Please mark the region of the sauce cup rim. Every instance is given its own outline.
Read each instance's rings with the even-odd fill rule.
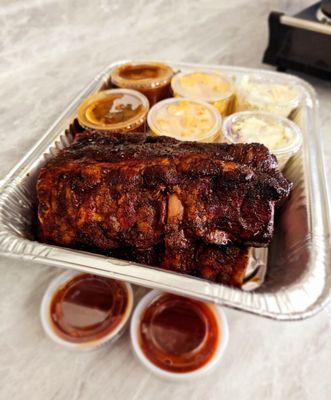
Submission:
[[[125,287],[128,295],[128,300],[126,308],[122,318],[118,325],[109,333],[97,339],[88,341],[83,343],[77,343],[66,340],[58,335],[53,327],[50,315],[50,308],[51,302],[55,293],[58,288],[76,276],[84,274],[84,272],[67,270],[52,280],[44,293],[40,307],[40,317],[42,326],[47,336],[56,343],[72,350],[89,351],[94,350],[103,345],[107,344],[116,340],[124,330],[132,311],[134,299],[132,287],[129,283],[122,281],[122,283]]]
[[[193,371],[182,373],[167,371],[153,364],[145,355],[139,343],[139,326],[142,313],[155,299],[165,293],[159,290],[153,290],[148,293],[138,302],[132,315],[130,326],[130,334],[132,347],[136,356],[142,364],[154,374],[161,378],[168,380],[181,382],[188,381],[204,376],[209,373],[218,365],[222,358],[228,344],[229,336],[229,330],[226,316],[222,308],[213,304],[209,305],[214,309],[216,318],[217,317],[220,330],[220,335],[215,353],[207,363],[200,368]]]

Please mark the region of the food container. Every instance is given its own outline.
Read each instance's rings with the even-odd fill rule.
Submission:
[[[135,309],[131,320],[130,333],[132,346],[135,354],[142,364],[154,374],[165,379],[175,381],[186,381],[195,379],[205,376],[220,364],[228,343],[229,333],[226,316],[220,307],[200,301],[196,301],[154,290],[141,299]],[[144,346],[147,342],[148,347]]]
[[[170,89],[170,82],[174,72],[172,68],[165,64],[157,62],[149,62],[145,63],[135,62],[130,62],[114,67],[111,72],[111,83],[117,87],[134,89],[144,94],[148,99],[151,106],[163,99],[171,96]]]
[[[54,342],[72,350],[86,351],[95,350],[104,345],[113,343],[118,339],[125,329],[133,308],[133,292],[130,284],[79,272],[71,271],[66,271],[54,279],[48,287],[43,297],[40,310],[41,321],[45,332]]]
[[[280,74],[273,76],[255,73],[253,74],[246,74],[239,79],[236,88],[236,111],[243,111],[247,110],[256,111],[264,111],[273,113],[281,116],[288,117],[292,111],[298,108],[303,97],[302,87],[294,80],[289,79],[286,75]]]
[[[148,114],[147,121],[151,130],[154,135],[163,135],[172,137],[181,140],[207,142],[215,142],[219,140],[221,129],[221,118],[216,108],[205,102],[183,98],[172,98],[160,102],[153,106]]]
[[[171,82],[171,86],[175,97],[184,97],[208,102],[216,107],[222,116],[230,115],[233,110],[234,104],[234,85],[232,80],[224,75],[214,71],[195,71],[193,72],[182,72],[174,76]]]
[[[231,115],[224,120],[222,130],[223,136],[226,142],[231,143],[263,143],[277,158],[280,168],[283,169],[290,157],[297,153],[302,143],[302,134],[300,128],[293,122],[286,118],[278,116],[272,113],[248,111],[243,111]]]
[[[139,130],[144,130],[144,126],[149,108],[149,104],[147,98],[139,92],[128,89],[112,89],[99,92],[90,96],[79,105],[78,112],[78,120],[80,125],[88,129],[106,131],[110,133],[114,132],[118,133],[122,133]]]
[[[0,196],[0,254],[19,259],[23,262],[37,262],[42,270],[44,264],[86,272],[121,280],[139,285],[184,295],[238,309],[259,315],[280,320],[296,320],[306,318],[315,314],[325,306],[331,297],[331,272],[329,199],[327,193],[318,117],[318,104],[315,93],[311,86],[299,78],[274,72],[237,67],[201,65],[180,63],[169,63],[174,70],[191,71],[198,69],[209,69],[220,71],[239,80],[243,75],[258,74],[268,79],[276,79],[280,76],[302,89],[303,94],[301,103],[292,117],[303,133],[303,145],[287,164],[283,173],[295,184],[290,197],[277,213],[274,239],[268,249],[267,273],[263,283],[253,291],[245,291],[180,274],[97,254],[59,247],[38,242],[34,234],[35,209],[37,204],[35,187],[40,168],[59,151],[73,142],[77,107],[88,96],[97,92],[108,84],[111,70],[118,64],[112,64],[94,79],[61,114],[58,119],[8,175],[3,179]],[[265,266],[267,262],[256,254],[256,262]],[[264,249],[252,249],[259,254]]]

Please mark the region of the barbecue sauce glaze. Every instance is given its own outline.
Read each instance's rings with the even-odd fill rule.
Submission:
[[[146,308],[142,316],[140,326],[140,345],[145,355],[154,365],[167,371],[181,373],[193,371],[204,366],[214,355],[220,339],[220,328],[213,308],[207,304],[202,302],[170,294],[162,295]]]
[[[90,104],[85,111],[85,115],[88,121],[95,124],[100,124],[104,126],[110,126],[116,124],[125,122],[137,116],[142,112],[143,106],[140,101],[133,96],[121,94],[115,94],[107,96],[103,99],[96,100],[95,102]]]
[[[77,343],[81,343],[98,339],[106,335],[115,329],[120,322],[126,310],[128,302],[128,295],[125,286],[120,282],[114,280],[88,274],[82,274],[73,278],[62,286],[55,294],[52,300],[50,309],[53,326],[57,334],[65,340]]]

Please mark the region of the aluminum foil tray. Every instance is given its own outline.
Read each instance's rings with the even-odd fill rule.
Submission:
[[[301,127],[304,137],[304,143],[300,152],[289,161],[284,172],[294,183],[294,188],[290,198],[278,213],[276,220],[275,236],[269,249],[268,260],[263,260],[267,253],[259,253],[257,262],[268,263],[266,278],[255,291],[245,291],[187,276],[100,255],[39,243],[34,239],[32,226],[35,219],[36,199],[35,186],[39,169],[47,160],[72,141],[72,123],[75,119],[77,106],[87,96],[99,90],[107,85],[110,70],[121,61],[111,65],[94,79],[76,98],[29,152],[4,179],[0,191],[0,254],[64,268],[79,270],[127,281],[135,284],[190,296],[280,320],[291,320],[300,319],[313,315],[323,307],[331,297],[330,217],[320,141],[318,119],[318,104],[314,91],[311,86],[301,79],[288,75],[288,78],[300,84],[304,91],[304,99],[300,107],[291,118]],[[235,79],[246,73],[258,73],[269,76],[277,76],[277,72],[225,66],[188,64],[165,61],[177,70],[207,69],[222,71]]]

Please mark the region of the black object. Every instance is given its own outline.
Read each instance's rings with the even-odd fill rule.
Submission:
[[[321,7],[320,7],[322,12],[326,17],[331,18],[331,0],[325,0],[321,2]]]
[[[277,70],[284,71],[288,69],[292,69],[308,73],[326,79],[331,80],[331,24],[329,23],[331,14],[331,0],[319,2],[314,5],[307,8],[293,17],[287,16],[283,13],[273,12],[269,15],[269,43],[263,58],[263,62],[269,64],[276,66]],[[323,23],[318,19],[317,15],[323,15]]]

